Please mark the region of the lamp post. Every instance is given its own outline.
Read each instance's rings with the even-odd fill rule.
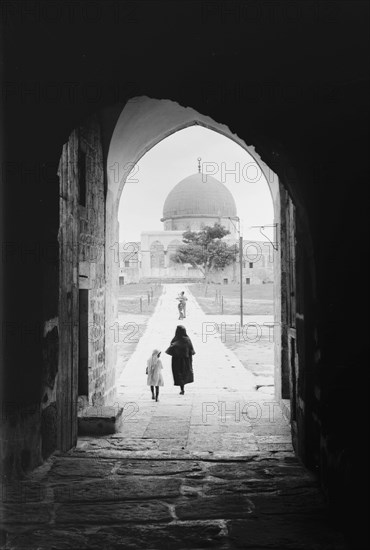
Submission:
[[[237,218],[238,222],[238,229],[236,226],[233,221],[231,217],[229,217],[230,221],[232,222],[234,227],[237,231],[239,236],[239,252],[240,274],[240,323],[242,329],[243,327],[243,238],[241,234],[241,225],[240,218]]]
[[[239,252],[240,274],[240,323],[242,329],[243,327],[243,236],[241,235],[240,226],[240,217],[239,219]]]

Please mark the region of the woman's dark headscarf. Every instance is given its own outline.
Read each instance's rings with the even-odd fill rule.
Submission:
[[[166,352],[167,354],[169,350],[175,350],[168,355],[190,356],[195,353],[192,343],[188,335],[187,335],[185,327],[182,325],[178,325],[176,329],[175,335],[171,342],[170,348]]]
[[[175,335],[173,341],[178,339],[180,338],[187,337],[186,328],[182,325],[178,325],[176,329]]]

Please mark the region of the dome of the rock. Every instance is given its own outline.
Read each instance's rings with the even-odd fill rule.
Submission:
[[[163,221],[171,219],[199,217],[202,218],[236,218],[237,214],[235,201],[231,193],[226,186],[212,176],[206,176],[201,173],[196,173],[180,181],[170,192],[165,201],[163,211]]]

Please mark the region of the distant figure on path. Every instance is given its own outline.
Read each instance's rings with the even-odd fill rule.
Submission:
[[[185,326],[178,325],[174,336],[169,347],[165,353],[172,357],[172,369],[174,380],[174,386],[180,386],[180,395],[184,395],[184,388],[185,384],[194,382],[192,362],[192,357],[195,353],[192,343],[186,332]]]
[[[163,367],[162,363],[159,357],[161,353],[158,349],[154,349],[150,358],[148,359],[147,364],[146,372],[147,376],[147,385],[151,387],[152,398],[159,402],[159,386],[164,386],[164,382],[163,377],[161,371]],[[154,392],[154,387],[155,389],[155,395]]]
[[[178,304],[179,314],[179,319],[187,318],[186,317],[186,301],[189,299],[185,296],[185,292],[183,290],[177,297],[176,299],[179,300],[179,306]]]
[[[181,300],[178,305],[179,316],[179,320],[181,320],[185,318],[184,313],[185,307],[183,302]]]

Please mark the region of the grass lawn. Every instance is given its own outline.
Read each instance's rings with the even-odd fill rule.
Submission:
[[[249,330],[241,331],[239,325],[233,324],[225,324],[223,330],[219,329],[221,335],[222,341],[228,349],[232,350],[243,365],[248,370],[257,377],[269,377],[268,383],[272,383],[274,374],[274,351],[273,336],[269,331],[267,327],[260,325],[258,331],[253,327]],[[244,319],[248,324],[248,318]],[[262,379],[258,382],[263,382]]]
[[[154,310],[157,303],[158,299],[162,292],[162,285],[150,284],[139,284],[134,284],[122,285],[119,289],[118,308],[118,312],[123,314],[128,313],[142,315],[150,315]]]
[[[195,284],[190,286],[190,289],[196,298],[204,313],[209,314],[238,314],[240,311],[240,289],[239,285]],[[273,315],[273,284],[261,284],[259,285],[243,285],[243,307],[245,315]]]
[[[119,322],[118,350],[118,378],[137,346],[146,329],[149,320],[154,310],[163,289],[162,285],[148,284],[137,284],[120,285],[118,302]],[[150,297],[148,302],[148,292]],[[140,298],[142,299],[140,308]]]

